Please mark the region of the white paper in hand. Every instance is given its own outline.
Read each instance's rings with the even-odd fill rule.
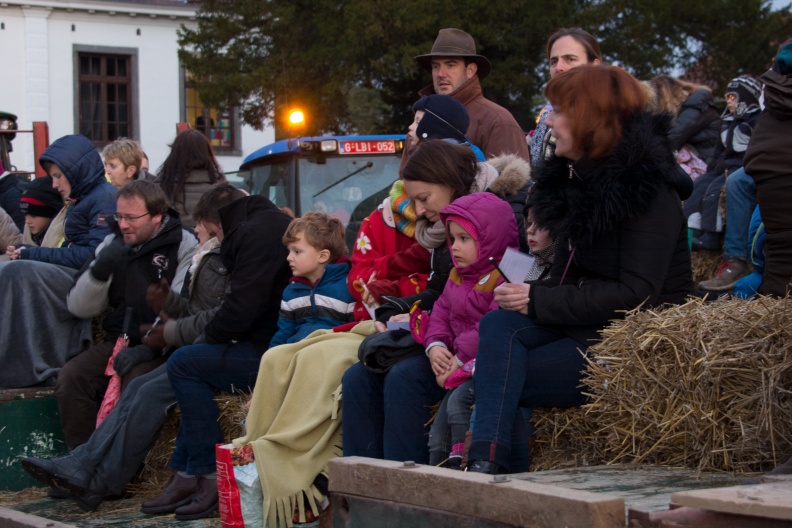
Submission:
[[[388,331],[395,330],[410,330],[410,325],[409,321],[387,321],[386,326]]]
[[[531,255],[525,254],[513,248],[507,248],[501,261],[499,267],[506,280],[513,283],[522,283],[534,265],[535,258]]]

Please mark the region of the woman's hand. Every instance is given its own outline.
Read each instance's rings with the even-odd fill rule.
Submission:
[[[530,284],[520,283],[504,283],[495,288],[494,293],[494,299],[502,309],[514,311],[528,315],[528,310],[529,295],[530,289]]]
[[[457,359],[453,359],[452,366],[450,370],[446,372],[436,376],[436,380],[438,384],[441,388],[445,388],[445,383],[452,373],[460,368],[460,366],[456,360]]]
[[[409,322],[410,318],[410,314],[398,314],[389,318],[389,322]],[[387,327],[384,323],[377,321],[375,324],[375,328],[378,332],[382,332],[387,331]]]
[[[428,354],[433,372],[437,377],[451,371],[452,367],[456,362],[453,358],[453,356],[449,350],[443,346],[435,345],[429,349]]]

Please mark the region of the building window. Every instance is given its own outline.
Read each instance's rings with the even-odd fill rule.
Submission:
[[[184,87],[185,116],[187,123],[207,136],[214,150],[224,152],[235,150],[238,133],[237,121],[234,109],[223,110],[206,106],[202,101],[199,93],[194,84],[192,76],[189,72],[185,72]]]
[[[78,53],[79,69],[79,118],[79,132],[93,140],[97,146],[103,146],[119,137],[133,137],[131,103],[132,99],[131,60],[130,56],[87,53]]]

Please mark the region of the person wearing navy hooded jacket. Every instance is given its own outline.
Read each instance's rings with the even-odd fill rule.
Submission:
[[[0,263],[0,304],[6,308],[0,320],[0,388],[12,388],[54,383],[55,375],[68,359],[91,343],[90,321],[78,319],[69,312],[66,303],[67,294],[79,269],[92,258],[95,248],[110,232],[107,219],[116,212],[115,189],[104,177],[104,165],[92,141],[83,135],[68,135],[53,142],[39,158],[39,162],[53,180],[53,186],[69,203],[64,222],[64,241],[58,248],[23,246],[17,248],[18,254],[16,260]]]
[[[116,211],[115,187],[106,180],[104,164],[92,141],[83,135],[69,135],[58,139],[46,149],[39,159],[39,163],[53,179],[53,185],[69,203],[64,226],[65,239],[60,248],[24,247],[19,257],[23,260],[33,260],[61,265],[78,270],[92,257],[97,246],[110,232],[107,220]]]

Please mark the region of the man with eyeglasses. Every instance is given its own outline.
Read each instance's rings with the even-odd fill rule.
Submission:
[[[117,338],[124,332],[124,321],[128,308],[131,315],[128,330],[129,342],[127,347],[119,352],[113,366],[123,380],[122,390],[129,381],[154,369],[165,361],[161,351],[141,344],[140,324],[153,324],[158,315],[148,305],[146,298],[147,287],[166,279],[175,291],[180,292],[198,241],[192,232],[183,227],[177,212],[170,208],[165,194],[157,184],[138,179],[119,189],[116,194],[116,212],[109,221],[111,232],[97,248],[95,258],[82,269],[67,298],[68,310],[77,317],[92,318],[109,311],[103,318],[104,341],[96,344],[68,361],[61,371],[56,386],[56,393],[65,440],[70,450],[85,443],[95,429],[97,414],[110,378],[105,372]]]

